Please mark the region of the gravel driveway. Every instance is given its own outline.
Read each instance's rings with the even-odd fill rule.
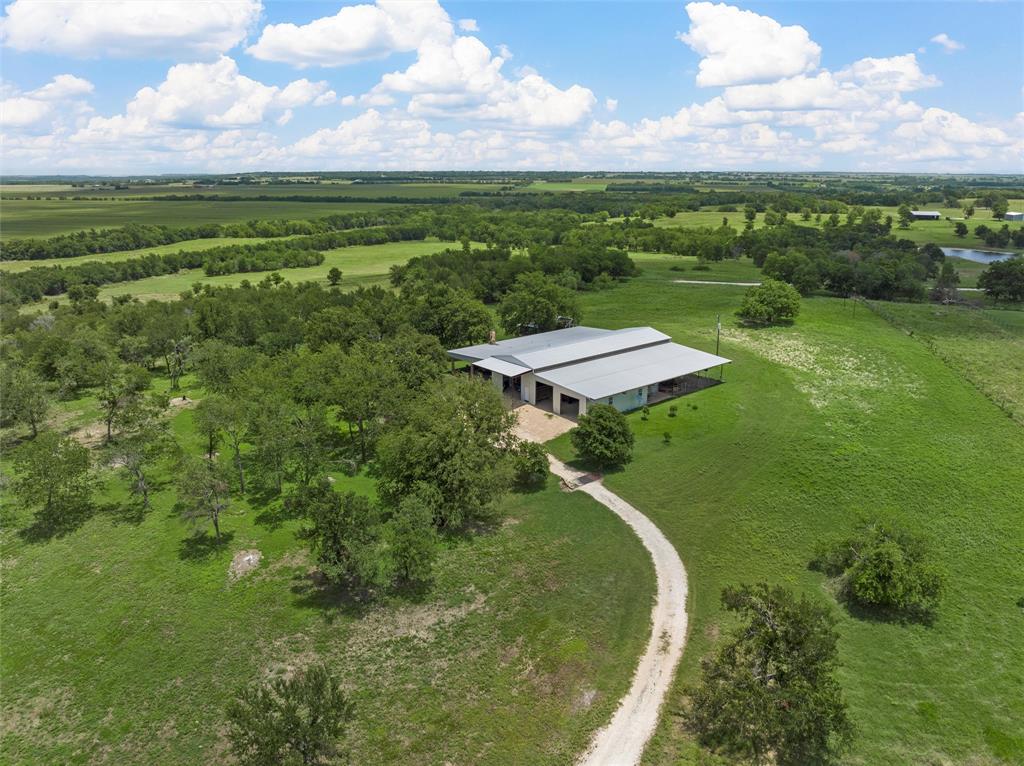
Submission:
[[[655,730],[660,708],[670,687],[685,645],[687,630],[687,579],[685,570],[676,550],[654,523],[632,506],[604,487],[600,480],[577,484],[584,475],[549,455],[549,461],[552,472],[573,487],[591,496],[614,512],[631,527],[651,554],[654,563],[657,582],[657,594],[651,617],[651,635],[645,650],[639,661],[631,686],[609,723],[595,734],[588,748],[576,762],[581,766],[629,766],[639,763],[645,746]]]

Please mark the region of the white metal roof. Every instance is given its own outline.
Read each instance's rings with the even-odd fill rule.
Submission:
[[[529,371],[529,368],[512,363],[496,357],[489,357],[482,360],[474,361],[473,366],[499,373],[507,377],[515,377]]]
[[[928,215],[941,216],[941,213],[938,211],[914,210],[910,211],[912,215]]]
[[[514,356],[573,343],[614,333],[615,331],[605,329],[580,326],[503,340],[495,343],[486,343],[449,350],[448,354],[454,358],[467,361],[479,360],[494,356]]]
[[[571,392],[590,399],[599,399],[728,363],[728,359],[674,343],[661,343],[652,346],[546,370],[536,374],[537,380],[564,388]]]
[[[577,363],[588,359],[618,354],[629,349],[670,341],[670,337],[650,327],[622,329],[605,335],[567,344],[515,354],[514,360],[527,368],[537,371],[561,365]]]

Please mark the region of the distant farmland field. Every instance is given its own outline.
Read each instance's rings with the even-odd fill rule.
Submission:
[[[226,223],[260,219],[310,219],[338,213],[389,207],[387,203],[252,201],[183,201],[177,202],[144,200],[134,201],[112,200],[39,200],[5,199],[3,203],[3,221],[0,235],[4,239],[32,237],[45,237],[93,228],[117,227],[132,223],[180,226],[208,223]]]

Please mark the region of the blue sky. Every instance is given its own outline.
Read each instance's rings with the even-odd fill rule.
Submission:
[[[273,170],[445,168],[847,170],[925,172],[1024,172],[1024,4],[1017,2],[895,3],[833,2],[451,2],[380,0],[376,3],[151,0],[145,3],[115,0],[16,0],[3,5],[2,156],[3,173],[132,173]]]

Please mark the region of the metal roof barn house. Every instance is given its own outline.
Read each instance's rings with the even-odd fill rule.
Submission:
[[[927,211],[913,210],[909,212],[914,220],[941,220],[941,213],[938,211]]]
[[[451,359],[469,362],[470,374],[481,374],[507,395],[563,415],[573,416],[586,413],[588,406],[597,403],[609,404],[622,411],[632,410],[705,385],[709,379],[699,377],[699,373],[729,363],[728,359],[672,342],[669,336],[650,327],[642,327],[611,330],[581,326],[448,350]]]

